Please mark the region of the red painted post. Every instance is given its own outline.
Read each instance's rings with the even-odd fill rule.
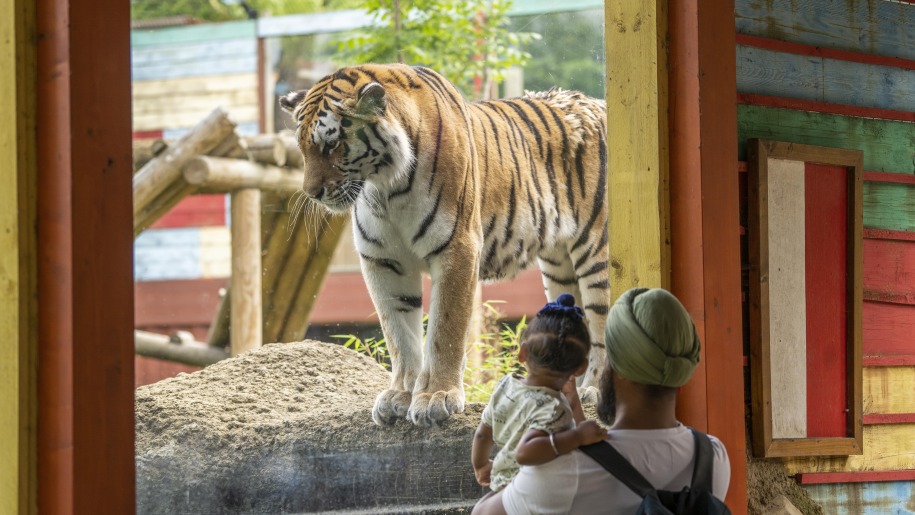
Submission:
[[[133,362],[131,97],[130,90],[130,3],[117,0],[98,0],[92,4],[70,0],[37,0],[37,33],[38,277],[38,501],[41,514],[133,513],[135,509],[134,469]]]

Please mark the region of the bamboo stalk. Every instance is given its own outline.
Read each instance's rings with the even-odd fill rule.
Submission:
[[[208,153],[234,132],[235,125],[221,108],[217,108],[199,123],[187,134],[157,157],[151,160],[136,173],[133,180],[134,217],[145,210],[149,204],[181,176],[181,168],[187,160],[196,155]]]
[[[266,165],[244,160],[199,156],[187,161],[182,171],[184,180],[191,184],[199,186],[206,192],[222,193],[231,192],[235,190],[252,188],[282,192],[291,193],[301,189],[303,180],[303,173],[293,172],[276,166]]]
[[[225,351],[195,341],[185,341],[177,342],[169,336],[145,331],[135,330],[135,353],[142,356],[204,367],[230,357]]]
[[[308,326],[311,311],[325,279],[334,253],[349,217],[345,216],[334,216],[329,218],[319,238],[317,247],[308,262],[307,267],[303,274],[304,279],[296,294],[295,299],[287,316],[283,334],[282,341],[296,341],[302,339]]]
[[[263,342],[261,268],[260,203],[260,190],[248,188],[233,192],[231,200],[232,268],[231,285],[233,296],[230,308],[230,338],[231,352],[233,356],[261,346]]]

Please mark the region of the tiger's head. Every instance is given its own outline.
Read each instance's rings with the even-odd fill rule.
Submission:
[[[296,139],[304,158],[304,194],[333,212],[345,212],[353,205],[368,184],[384,192],[396,178],[405,173],[414,158],[409,140],[398,119],[391,114],[389,94],[383,85],[355,69],[344,68],[324,78],[309,90],[291,92],[280,99],[280,106],[292,115],[297,124]]]

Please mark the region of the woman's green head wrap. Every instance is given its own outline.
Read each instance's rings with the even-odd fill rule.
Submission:
[[[694,324],[682,304],[668,291],[661,289],[634,288],[627,291],[617,300],[609,313],[605,330],[605,339],[610,363],[614,370],[627,379],[642,384],[678,387],[686,383],[690,378],[699,361],[700,353],[700,343]]]

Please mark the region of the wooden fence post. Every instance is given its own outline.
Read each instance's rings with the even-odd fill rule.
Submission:
[[[231,231],[232,263],[231,290],[232,294],[230,322],[231,326],[230,332],[231,354],[235,356],[249,350],[261,347],[263,339],[262,318],[262,290],[261,281],[262,273],[261,258],[260,189],[247,188],[234,191],[231,196]]]

